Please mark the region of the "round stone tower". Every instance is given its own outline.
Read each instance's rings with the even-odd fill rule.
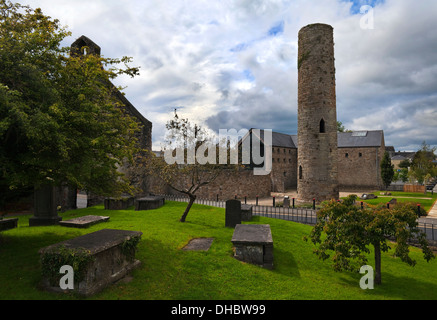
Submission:
[[[333,28],[329,25],[323,24],[312,24],[302,28],[299,32],[298,39],[298,185],[298,202],[312,202],[314,198],[317,203],[326,200],[339,199],[338,177],[337,130],[335,74]]]

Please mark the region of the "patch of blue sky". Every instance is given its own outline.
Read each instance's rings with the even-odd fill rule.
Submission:
[[[243,71],[243,72],[245,79],[251,82],[255,81],[255,78],[251,71],[247,69],[246,69],[244,70]]]
[[[247,43],[240,43],[230,49],[231,52],[238,52],[243,51],[249,47],[249,44]]]
[[[348,2],[352,3],[351,9],[350,10],[351,14],[360,14],[360,10],[362,6],[368,5],[372,7],[382,4],[386,1],[384,0],[340,0],[343,2]]]
[[[276,36],[283,33],[284,29],[284,21],[281,21],[269,29],[268,34],[270,36]]]
[[[257,42],[265,40],[269,37],[274,37],[283,34],[284,30],[284,21],[282,20],[274,25],[268,30],[267,35],[264,35],[259,38],[251,40],[247,42],[242,42],[236,45],[229,50],[234,53],[243,51],[247,49],[252,45]]]

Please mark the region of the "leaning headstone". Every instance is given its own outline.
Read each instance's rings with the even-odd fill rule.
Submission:
[[[241,216],[241,201],[233,199],[226,201],[225,218],[225,226],[228,227],[235,228],[236,224],[241,224],[242,219]]]

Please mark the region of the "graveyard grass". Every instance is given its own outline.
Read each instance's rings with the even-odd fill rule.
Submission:
[[[374,205],[385,204],[394,198],[399,202],[410,202],[414,204],[420,204],[422,208],[428,212],[433,206],[437,200],[437,193],[433,194],[429,192],[425,194],[421,193],[395,192],[389,192],[392,194],[389,196],[384,195],[385,191],[379,191],[377,192],[373,192],[378,198],[375,199],[363,200],[358,199],[357,201],[362,201],[368,204]]]
[[[313,252],[314,247],[311,242],[305,242],[301,239],[310,233],[312,226],[270,218],[254,217],[250,223],[270,224],[274,243],[274,270],[269,270],[239,261],[232,257],[233,253],[231,240],[234,229],[225,227],[225,209],[195,204],[185,224],[178,221],[187,203],[167,202],[162,208],[148,211],[121,210],[117,211],[104,210],[102,206],[65,212],[61,214],[64,220],[87,215],[99,215],[110,216],[110,221],[82,229],[69,228],[61,226],[28,227],[29,216],[19,216],[18,228],[2,232],[0,236],[0,299],[57,299],[84,299],[73,294],[58,294],[42,291],[37,287],[41,277],[38,250],[43,247],[88,233],[107,228],[139,231],[143,232],[136,256],[143,264],[134,271],[130,282],[120,282],[109,287],[100,293],[88,299],[177,300],[242,300],[298,300],[314,299],[321,300],[338,299],[342,300],[355,299],[437,299],[437,258],[427,263],[418,249],[411,248],[413,258],[417,260],[416,267],[410,267],[393,256],[393,250],[382,255],[382,284],[373,290],[362,290],[359,285],[361,274],[350,272],[337,273],[333,270],[329,261],[320,261]],[[214,238],[211,248],[206,252],[180,250],[193,238],[210,237]],[[373,252],[369,256],[369,264],[373,266]]]

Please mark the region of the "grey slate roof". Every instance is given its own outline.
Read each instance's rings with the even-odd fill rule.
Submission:
[[[297,148],[297,144],[295,145],[291,135],[276,132],[272,132],[272,146],[288,148]]]
[[[383,135],[383,130],[376,130],[374,131],[365,131],[367,134],[364,136],[358,136],[356,133],[358,132],[338,132],[338,148],[351,147],[379,147],[382,145]],[[364,132],[363,130],[359,132]]]
[[[376,130],[372,131],[366,131],[344,132],[338,132],[338,147],[341,148],[366,147],[381,147],[383,139],[383,130]],[[290,135],[272,131],[272,147],[294,148],[298,148],[298,139],[297,135]],[[264,136],[264,130],[260,130],[261,140],[263,140]],[[247,136],[243,138],[244,140]]]
[[[403,160],[407,159],[407,158],[401,155],[397,155],[393,157],[392,156],[391,160]]]
[[[297,148],[297,144],[294,143],[293,136],[286,134],[281,133],[272,131],[272,146],[276,147],[293,148]],[[244,140],[248,137],[250,133],[252,133],[252,130],[257,130],[252,128],[240,141]],[[264,141],[264,130],[260,130],[260,137],[261,141]],[[254,132],[253,132],[254,135],[256,133]]]

